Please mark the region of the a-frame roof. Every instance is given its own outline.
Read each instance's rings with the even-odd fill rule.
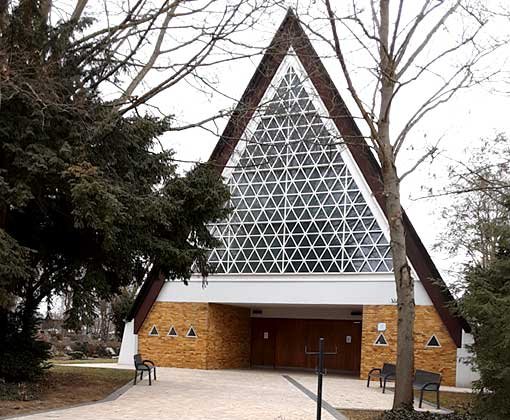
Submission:
[[[334,84],[292,10],[289,10],[248,85],[237,107],[229,121],[210,158],[221,172],[229,160],[247,126],[257,109],[275,74],[290,48],[295,52],[326,108],[331,119],[344,139],[355,161],[383,212],[385,207],[381,172],[378,164]],[[469,331],[469,327],[465,321],[452,313],[451,305],[454,300],[409,219],[404,211],[404,221],[406,229],[406,241],[408,257],[443,322],[457,346],[461,346],[462,329]],[[135,318],[135,334],[141,326],[164,283],[160,276],[149,276],[139,293],[128,318]]]

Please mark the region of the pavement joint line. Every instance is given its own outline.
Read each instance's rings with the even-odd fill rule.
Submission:
[[[282,375],[286,380],[306,395],[314,401],[317,402],[317,395],[293,378],[288,375]],[[322,403],[322,408],[325,410],[337,420],[348,420],[348,418],[342,414],[327,402],[323,398]]]

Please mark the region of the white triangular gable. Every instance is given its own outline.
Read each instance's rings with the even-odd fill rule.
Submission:
[[[323,104],[296,57],[290,52],[280,67],[263,99],[258,113],[251,122],[232,155],[223,174],[227,180],[231,191],[231,205],[234,209],[228,220],[212,226],[212,232],[223,244],[210,254],[210,262],[218,273],[292,273],[391,272],[391,260],[387,229],[379,208],[337,130],[328,120]]]

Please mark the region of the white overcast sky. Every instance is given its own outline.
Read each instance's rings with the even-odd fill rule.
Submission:
[[[437,265],[448,280],[448,271],[452,264],[451,259],[432,248],[441,230],[448,228],[439,218],[439,208],[448,204],[451,198],[415,200],[425,194],[428,188],[433,188],[436,193],[447,184],[446,167],[454,161],[463,159],[465,149],[476,145],[481,137],[490,137],[499,132],[510,133],[510,94],[499,93],[504,90],[510,91],[510,85],[506,87],[499,76],[497,82],[463,91],[446,104],[430,114],[410,137],[408,144],[409,148],[399,158],[398,165],[401,172],[410,167],[423,149],[424,144],[434,143],[440,138],[440,155],[432,164],[426,163],[406,179],[402,186],[403,205]],[[198,82],[194,79],[182,82],[157,97],[153,102],[164,115],[172,114],[181,123],[192,123],[208,117],[223,109],[232,107],[234,100],[240,98],[261,59],[260,55],[246,59],[233,61],[209,68],[201,73],[214,83],[215,91],[206,88],[205,92],[196,88]],[[218,140],[217,135],[201,129],[191,129],[184,131],[167,133],[161,140],[164,146],[175,150],[177,159],[193,161],[206,161]],[[395,130],[405,122],[408,115],[422,99],[429,95],[434,86],[434,78],[430,77],[412,84],[394,104],[392,120]],[[285,8],[276,8],[259,21],[252,30],[237,35],[240,42],[255,46],[267,46],[285,15]],[[334,58],[328,58],[332,52],[312,35],[314,44],[343,98],[354,115],[359,113],[350,97],[338,63]],[[353,72],[354,81],[363,95],[369,95],[370,79],[366,72],[358,69],[367,64],[368,57],[345,37],[347,61]],[[445,48],[448,42],[462,31],[466,20],[457,20],[442,29],[432,43],[427,55]],[[510,71],[509,50],[504,48],[483,61],[483,72],[499,70]],[[288,5],[297,6],[298,12],[310,11],[316,17],[324,14],[322,1],[288,1]],[[487,29],[487,33],[497,36],[510,36],[510,19],[495,19]],[[406,8],[403,19],[412,19],[417,2],[404,2]],[[438,71],[446,74],[463,58],[458,56],[453,60],[445,63]],[[329,36],[329,27],[322,21],[315,21],[311,24],[324,35]],[[486,0],[486,4],[494,6],[505,5],[506,0]],[[166,42],[170,46],[179,37],[174,32]],[[221,119],[217,124],[217,132],[221,132],[227,121]],[[331,2],[338,7],[352,2]],[[361,130],[366,132],[366,127],[359,122]],[[367,0],[358,0],[359,5]],[[157,75],[150,82],[158,79]]]

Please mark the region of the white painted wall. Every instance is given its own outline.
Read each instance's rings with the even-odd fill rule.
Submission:
[[[457,357],[456,380],[456,385],[460,387],[471,387],[473,382],[479,379],[479,373],[473,370],[471,366],[467,362],[471,354],[465,346],[473,343],[473,339],[472,335],[467,333],[463,331],[462,336],[462,347],[457,349]]]
[[[138,351],[138,335],[134,333],[134,320],[125,323],[125,327],[124,329],[120,352],[119,353],[118,364],[127,365],[133,365],[133,357]]]
[[[327,305],[362,305],[393,304],[396,300],[395,284],[391,274],[367,274],[356,273],[352,274],[326,275],[322,274],[290,275],[215,275],[210,277],[207,286],[203,287],[200,277],[191,279],[187,287],[182,281],[172,281],[166,282],[157,299],[158,301],[181,302],[205,302],[239,304],[304,304]],[[417,305],[433,305],[420,281],[415,281],[415,300]]]

